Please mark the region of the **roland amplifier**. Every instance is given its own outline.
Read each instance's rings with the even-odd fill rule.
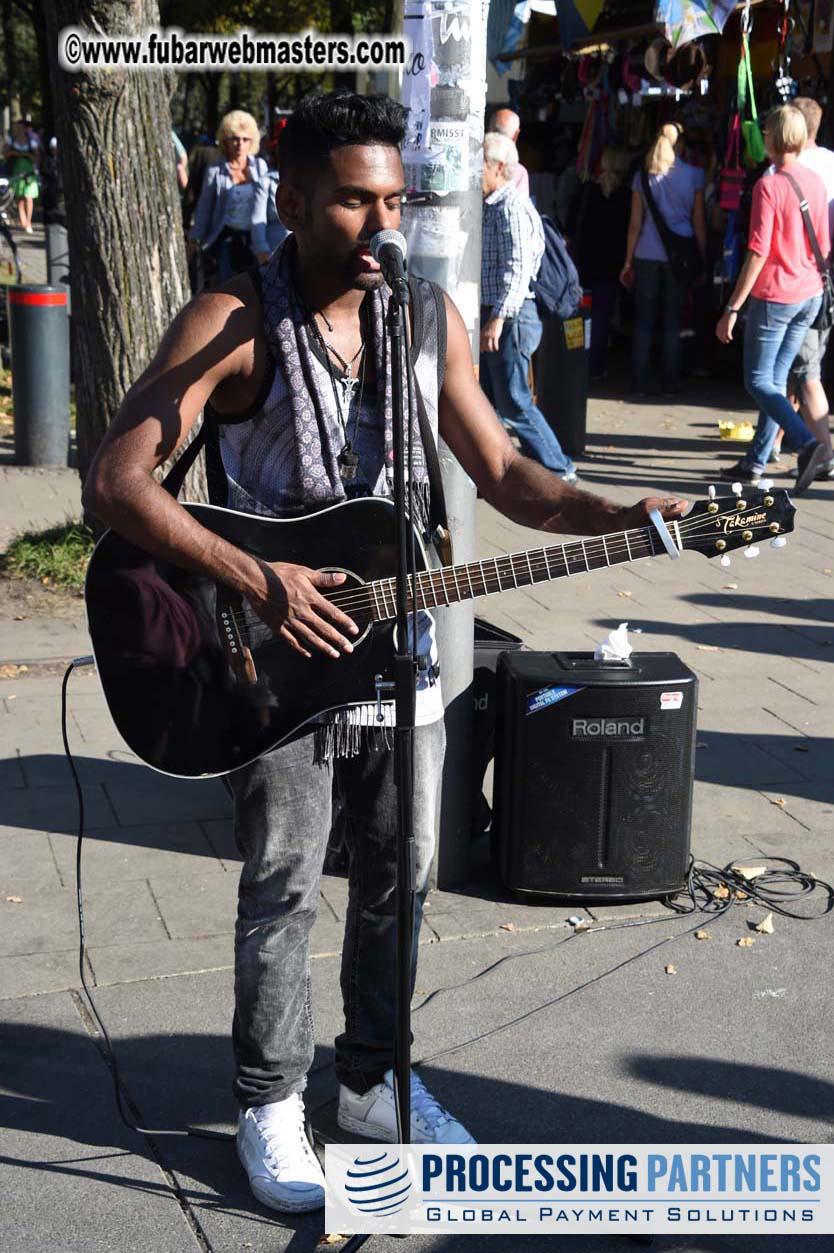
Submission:
[[[493,851],[501,878],[512,891],[576,900],[637,900],[672,894],[684,885],[689,857],[698,679],[673,653],[632,654],[629,664],[596,661],[590,653],[519,652],[502,656],[498,669]]]

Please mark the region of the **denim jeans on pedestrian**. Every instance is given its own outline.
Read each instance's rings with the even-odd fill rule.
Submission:
[[[761,410],[754,438],[743,459],[746,468],[761,473],[769,460],[774,440],[779,428],[783,429],[791,447],[797,452],[816,441],[786,396],[789,371],[805,337],[808,328],[816,318],[822,299],[820,295],[798,303],[786,304],[751,298],[748,305],[744,339],[744,381],[746,390]]]
[[[542,325],[533,299],[524,300],[518,316],[505,320],[497,352],[480,354],[479,378],[482,388],[504,424],[512,428],[520,441],[522,452],[547,468],[561,475],[574,472],[574,463],[562,450],[556,435],[544,416],[533,402],[528,379],[531,358],[541,339]]]
[[[662,382],[665,390],[677,386],[681,364],[681,334],[685,289],[668,262],[635,258],[634,263],[635,285],[635,318],[633,331],[632,360],[633,388],[640,393],[648,390],[654,331],[659,309],[662,322]]]
[[[308,941],[318,906],[322,868],[331,825],[333,792],[336,788],[347,813],[345,836],[350,855],[349,887],[341,970],[345,1026],[335,1043],[335,1069],[341,1082],[361,1093],[380,1081],[393,1062],[396,995],[396,896],[397,806],[393,750],[366,747],[356,756],[315,763],[313,731],[309,731],[229,776],[234,796],[235,841],[244,860],[240,881],[235,943],[235,1007],[233,1041],[236,1066],[235,1095],[243,1108],[266,1104],[303,1090],[315,1051],[311,1006]],[[415,790],[416,904],[412,967],[412,991],[416,972],[417,940],[433,853],[436,816],[445,742],[443,720],[416,729],[414,736]]]

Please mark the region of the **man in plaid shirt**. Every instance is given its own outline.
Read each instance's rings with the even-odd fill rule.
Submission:
[[[573,462],[561,449],[557,437],[532,399],[528,380],[530,360],[541,338],[542,326],[531,289],[544,253],[544,235],[541,219],[529,199],[520,195],[513,181],[519,158],[514,143],[504,135],[489,132],[484,138],[483,191],[484,198],[481,277],[481,328],[480,383],[502,421],[518,435],[522,452],[571,483],[578,481]]]

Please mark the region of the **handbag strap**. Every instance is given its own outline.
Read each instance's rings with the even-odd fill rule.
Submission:
[[[727,147],[724,166],[728,169],[740,170],[740,117],[738,112],[736,112],[729,130]]]
[[[671,229],[663,218],[650,187],[648,171],[644,167],[641,171],[641,181],[645,199],[667,254],[667,257],[670,261],[675,244]]]
[[[828,267],[822,255],[810,215],[808,203],[799,185],[793,177],[783,169],[778,169],[775,173],[782,174],[790,182],[799,200],[800,208],[806,233],[820,276],[825,280],[828,275]]]

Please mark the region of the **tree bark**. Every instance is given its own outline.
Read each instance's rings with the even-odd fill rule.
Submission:
[[[150,361],[167,326],[189,297],[179,195],[176,185],[170,105],[172,78],[168,74],[111,69],[66,73],[57,63],[57,36],[65,26],[76,25],[96,33],[130,37],[159,22],[157,0],[42,0],[50,38],[50,60],[67,215],[74,331],[77,428],[80,474],[84,477],[99,443],[130,386]],[[191,499],[206,499],[201,457],[198,472],[190,477],[184,495]]]

